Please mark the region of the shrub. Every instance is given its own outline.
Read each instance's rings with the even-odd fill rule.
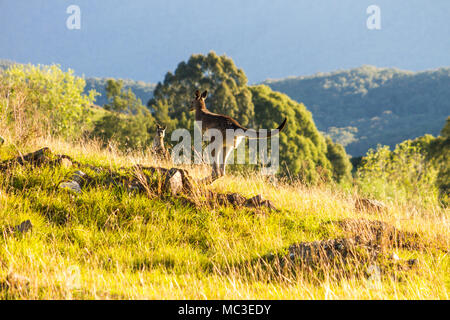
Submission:
[[[16,143],[24,143],[31,137],[47,135],[61,136],[65,138],[75,138],[80,137],[84,130],[89,126],[90,114],[89,108],[95,98],[96,92],[91,90],[88,95],[83,93],[85,84],[84,79],[75,76],[70,68],[67,72],[62,71],[58,65],[46,66],[20,65],[14,65],[0,73],[0,104],[1,126],[11,131]]]

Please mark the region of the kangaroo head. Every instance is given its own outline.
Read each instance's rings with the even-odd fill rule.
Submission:
[[[157,124],[156,127],[156,133],[158,137],[164,138],[165,134],[166,126],[163,127]]]
[[[206,109],[205,98],[206,100],[207,94],[207,90],[205,90],[201,95],[199,90],[196,90],[194,99],[191,102],[190,111],[192,111],[200,109]]]

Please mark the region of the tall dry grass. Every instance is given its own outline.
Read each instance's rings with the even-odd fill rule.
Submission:
[[[95,188],[84,191],[82,195],[72,195],[57,189],[56,185],[74,170],[69,168],[17,168],[1,174],[0,227],[16,224],[28,218],[34,225],[32,233],[24,235],[9,235],[4,233],[0,238],[0,296],[5,299],[268,299],[447,299],[450,285],[448,253],[431,249],[420,251],[391,248],[387,255],[394,253],[404,260],[416,258],[421,262],[416,270],[390,273],[375,279],[367,276],[344,276],[311,274],[295,271],[277,274],[250,262],[269,253],[282,253],[293,243],[315,241],[341,237],[343,233],[334,222],[347,218],[385,221],[403,231],[417,232],[424,239],[438,243],[442,248],[449,248],[449,230],[448,211],[438,207],[419,208],[394,202],[388,203],[389,209],[385,212],[362,211],[355,209],[354,202],[359,195],[355,188],[342,188],[338,185],[305,186],[301,182],[292,180],[270,181],[258,174],[230,175],[201,188],[222,193],[238,192],[247,197],[259,194],[273,202],[280,211],[257,214],[245,208],[222,207],[218,204],[191,209],[178,202],[167,202],[157,197],[127,194],[119,190]],[[124,154],[112,145],[105,149],[98,141],[91,140],[69,143],[59,139],[42,136],[19,146],[8,143],[14,137],[5,133],[6,145],[2,147],[2,160],[19,153],[24,153],[48,146],[55,153],[68,155],[81,162],[105,166],[115,169],[136,164],[167,167],[172,165],[154,158],[149,151]],[[202,178],[210,174],[210,167],[203,165],[184,166],[194,178]],[[11,285],[8,281],[13,274],[27,277],[24,284]]]

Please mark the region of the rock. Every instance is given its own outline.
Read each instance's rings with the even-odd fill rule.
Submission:
[[[87,174],[82,171],[78,170],[72,174],[71,179],[72,180],[62,182],[62,183],[58,186],[63,189],[68,189],[76,193],[81,193],[81,187],[85,186],[91,179]]]
[[[241,195],[237,193],[222,194],[220,193],[216,194],[212,192],[208,195],[211,200],[217,199],[217,202],[221,205],[228,205],[230,204],[236,207],[244,206],[253,208],[257,208],[266,207],[272,210],[277,210],[271,201],[263,199],[262,195],[258,195],[248,199]]]
[[[418,259],[409,259],[407,262],[409,267],[414,267],[418,265],[419,263]]]
[[[187,171],[183,169],[179,169],[180,173],[182,174],[183,188],[184,191],[188,192],[188,193],[193,191],[194,189],[193,179],[192,178]]]
[[[69,159],[65,157],[62,157],[60,160],[60,165],[65,168],[68,168],[72,166],[72,161]]]
[[[20,224],[13,227],[14,226],[8,226],[4,229],[3,230],[8,234],[12,234],[16,232],[21,233],[25,233],[32,229],[32,225],[30,220],[26,220],[21,223]],[[0,229],[0,234],[2,233],[2,229],[1,231]]]
[[[325,240],[309,242],[304,242],[296,244],[291,245],[288,250],[289,252],[289,258],[292,260],[296,259],[303,263],[309,264],[320,261],[324,262],[329,261],[337,257],[344,258],[351,254],[355,248],[355,242],[351,239],[333,239],[329,240]]]
[[[81,188],[85,186],[87,184],[93,179],[87,175],[87,174],[80,170],[76,170],[72,175],[69,181],[66,181],[60,184],[60,188],[67,188],[77,193],[81,193]]]
[[[170,169],[165,178],[164,187],[165,190],[169,192],[173,195],[175,195],[179,193],[183,190],[183,178],[182,174],[178,169],[174,168]]]
[[[154,188],[158,186],[153,182],[155,174],[162,178],[163,190],[169,192],[174,195],[178,194],[181,192],[185,192],[190,193],[193,189],[192,179],[189,175],[186,170],[175,168],[168,169],[160,167],[147,167],[139,165],[133,165],[131,168],[134,173],[134,177],[128,187],[129,190],[136,190],[145,191],[147,187]],[[147,182],[148,186],[145,185],[144,177]]]
[[[262,207],[266,207],[272,210],[276,210],[275,206],[273,205],[271,201],[263,199],[264,198],[260,195],[257,195],[247,200],[246,201],[244,205],[248,207],[253,207],[257,208]]]
[[[49,161],[47,161],[50,166],[61,166],[66,168],[70,168],[71,167],[74,165],[80,165],[80,164],[67,155],[55,155],[51,158],[55,159],[51,161],[49,156]]]
[[[34,152],[19,156],[13,159],[7,160],[0,163],[0,170],[4,170],[15,164],[25,165],[23,164],[28,163],[29,163],[36,166],[42,165],[42,164],[50,162],[51,158],[51,152],[49,148],[45,147]]]
[[[387,210],[387,206],[382,202],[377,200],[365,198],[359,198],[355,200],[355,208],[359,210],[364,210],[381,212]]]
[[[21,233],[25,233],[32,229],[32,224],[30,220],[26,220],[24,221],[18,225],[14,227],[14,230]]]
[[[145,190],[145,188],[141,182],[136,180],[134,180],[126,186],[127,191],[131,193],[132,192],[144,192]]]
[[[31,163],[35,165],[40,165],[49,160],[50,158],[51,153],[50,148],[46,147],[36,151],[17,158],[17,161],[21,164],[25,164],[23,163],[27,162]]]
[[[369,277],[369,281],[370,280],[378,282],[381,280],[381,272],[380,267],[376,264],[370,264],[367,269],[367,273]]]
[[[74,192],[78,194],[82,193],[81,192],[81,188],[78,182],[74,181],[70,181],[66,182],[62,182],[59,186],[59,188],[69,190]]]
[[[19,290],[28,289],[30,283],[30,279],[27,277],[12,272],[7,275],[5,283],[7,287],[12,288]]]
[[[350,233],[359,244],[367,246],[376,246],[383,251],[393,247],[400,248],[405,248],[417,250],[423,247],[419,233],[402,231],[389,224],[382,221],[363,219],[353,219],[349,218],[338,221],[338,225],[345,231]]]
[[[245,202],[247,199],[241,195],[237,193],[231,193],[229,194],[217,194],[217,200],[219,204],[224,205],[230,204],[236,207],[238,206],[242,206]]]
[[[71,178],[72,178],[72,181],[74,181],[78,183],[80,185],[84,184],[85,180],[86,180],[87,176],[85,173],[80,170],[76,170],[78,171],[75,171]]]

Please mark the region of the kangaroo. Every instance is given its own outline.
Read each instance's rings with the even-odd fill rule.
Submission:
[[[190,111],[195,111],[195,120],[201,122],[202,126],[202,133],[209,129],[217,129],[222,133],[222,137],[226,137],[226,130],[231,129],[235,130],[240,129],[246,132],[241,135],[240,136],[239,131],[235,133],[234,141],[228,141],[224,138],[221,154],[219,155],[215,155],[215,165],[213,168],[212,177],[215,179],[221,176],[225,176],[226,161],[231,153],[242,141],[246,136],[250,139],[255,139],[268,138],[272,136],[272,134],[278,134],[286,126],[287,118],[281,123],[274,133],[272,133],[272,130],[266,134],[262,134],[258,131],[241,126],[237,121],[230,117],[225,115],[210,112],[206,107],[205,100],[207,96],[207,91],[205,90],[201,95],[199,90],[195,90],[195,98],[191,102]],[[218,167],[220,162],[220,170]]]
[[[171,159],[169,151],[165,148],[164,143],[164,138],[165,134],[166,126],[163,127],[158,124],[156,124],[156,133],[155,137],[153,141],[152,149],[155,154],[160,158],[165,160],[169,160]]]

